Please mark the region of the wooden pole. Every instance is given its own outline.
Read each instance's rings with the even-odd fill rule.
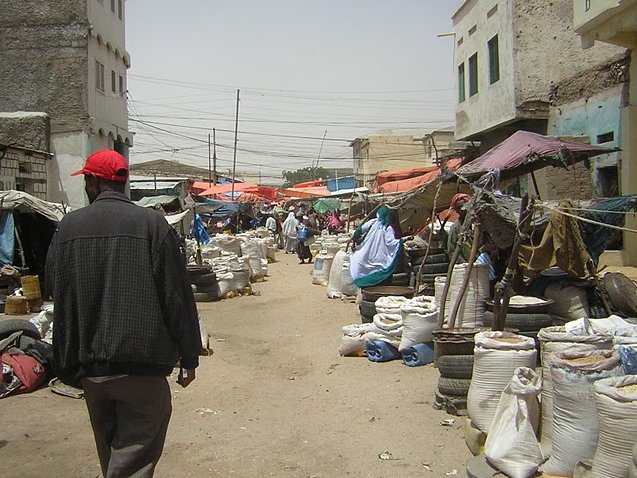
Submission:
[[[456,317],[463,298],[469,283],[472,271],[479,247],[480,239],[480,223],[473,223],[473,235],[472,246],[462,285],[455,302],[449,320],[449,328],[455,328]]]
[[[468,226],[471,222],[470,214],[467,214],[463,222],[456,247],[450,260],[446,278],[446,281],[441,300],[438,322],[438,328],[442,328],[444,321],[444,317],[446,306],[446,301],[449,291],[450,285],[450,281],[454,267],[460,254],[464,239],[463,234]]]
[[[519,259],[519,253],[522,243],[522,233],[526,232],[532,213],[532,207],[534,200],[529,201],[528,193],[522,199],[519,216],[518,225],[514,242],[506,271],[501,281],[496,284],[494,298],[494,305],[492,330],[497,331],[503,331],[511,294],[511,284],[515,276]]]

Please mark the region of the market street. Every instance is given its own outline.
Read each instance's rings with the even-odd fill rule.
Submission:
[[[439,372],[431,365],[409,368],[399,360],[385,363],[372,363],[365,358],[339,357],[338,350],[342,325],[360,322],[356,304],[326,298],[325,287],[311,284],[311,265],[298,265],[296,256],[279,253],[266,281],[252,284],[257,294],[198,305],[211,337],[212,357],[202,357],[196,381],[185,390],[173,383],[173,413],[164,453],[156,472],[157,477],[248,477],[265,476],[288,477],[439,477],[457,470],[458,476],[465,476],[465,463],[471,455],[464,442],[464,417],[453,417],[432,407],[433,393]],[[12,476],[47,477],[99,477],[100,471],[92,433],[83,401],[56,395],[47,387],[30,394],[8,397],[2,401],[3,423],[0,434],[0,461]],[[442,419],[456,418],[452,427],[439,425]]]

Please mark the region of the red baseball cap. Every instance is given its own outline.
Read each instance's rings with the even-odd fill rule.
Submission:
[[[128,166],[125,158],[119,153],[113,150],[107,149],[103,149],[91,154],[87,159],[83,168],[71,174],[71,176],[76,176],[81,174],[94,176],[109,181],[126,182],[128,178]]]

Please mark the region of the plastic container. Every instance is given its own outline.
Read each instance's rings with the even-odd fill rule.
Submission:
[[[403,350],[402,355],[404,364],[411,367],[425,365],[434,362],[434,342],[428,342],[426,343],[418,343]]]
[[[383,362],[393,360],[401,357],[401,354],[397,348],[386,342],[379,340],[371,341],[366,344],[366,350],[368,359],[373,362]]]

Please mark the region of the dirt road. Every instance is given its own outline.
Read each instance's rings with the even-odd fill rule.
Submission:
[[[441,419],[454,418],[431,407],[438,372],[431,366],[409,368],[400,361],[378,364],[363,358],[342,358],[337,353],[342,325],[359,322],[356,304],[327,299],[324,287],[311,285],[311,265],[298,265],[295,256],[278,254],[279,262],[270,265],[270,278],[253,286],[261,294],[198,305],[211,337],[214,356],[202,358],[196,381],[185,390],[173,383],[173,413],[165,449],[156,477],[378,477],[426,477],[465,476],[464,466],[470,454],[463,440],[463,419],[457,419],[452,427],[440,426]],[[59,396],[45,388],[31,394],[1,400],[0,459],[4,476],[45,477],[99,477],[100,471],[84,402]],[[379,453],[390,451],[391,460],[380,460]]]

